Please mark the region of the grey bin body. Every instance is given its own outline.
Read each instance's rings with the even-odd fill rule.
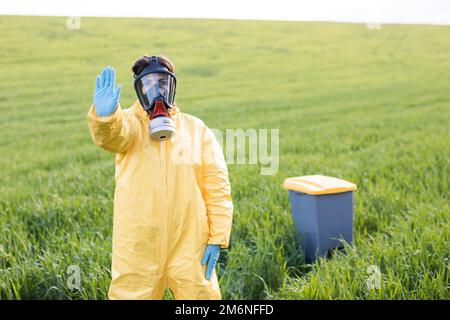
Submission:
[[[296,232],[300,234],[307,263],[313,261],[319,256],[326,257],[330,249],[343,247],[342,239],[349,243],[353,242],[353,191],[339,193],[319,195],[311,195],[291,190],[289,190],[289,194],[292,210],[294,227]]]

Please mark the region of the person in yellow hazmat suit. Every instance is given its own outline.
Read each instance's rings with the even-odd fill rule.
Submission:
[[[111,282],[108,295],[110,299],[162,299],[166,287],[170,289],[176,299],[222,299],[216,273],[214,267],[219,257],[220,249],[228,247],[231,232],[233,207],[228,172],[221,148],[213,133],[200,119],[180,111],[175,102],[176,78],[172,62],[164,56],[143,56],[133,65],[134,83],[138,99],[129,109],[122,109],[119,103],[121,86],[115,87],[115,71],[110,67],[104,68],[96,80],[93,104],[87,114],[89,128],[92,139],[96,145],[115,154],[115,182]]]

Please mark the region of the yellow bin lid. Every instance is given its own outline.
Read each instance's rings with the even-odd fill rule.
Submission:
[[[304,176],[288,178],[284,181],[283,187],[286,189],[300,192],[312,195],[318,195],[339,193],[356,190],[357,186],[354,184],[348,181],[332,177],[325,176],[319,175],[310,175],[308,176]]]

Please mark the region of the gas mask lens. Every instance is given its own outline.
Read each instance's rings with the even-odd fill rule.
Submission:
[[[159,98],[161,98],[165,100],[169,106],[172,106],[174,101],[175,86],[175,82],[172,76],[166,73],[151,73],[142,77],[138,80],[140,83],[139,87],[141,88],[141,96],[146,108],[148,109],[152,107],[152,102]]]

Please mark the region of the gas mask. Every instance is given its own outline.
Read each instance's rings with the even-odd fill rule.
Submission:
[[[149,115],[150,122],[149,126],[151,138],[157,140],[165,140],[171,138],[175,133],[175,125],[169,113],[169,109],[172,108],[175,97],[176,85],[176,78],[175,74],[171,72],[164,66],[159,64],[156,56],[152,56],[149,64],[140,74],[135,76],[134,86],[138,97],[143,108]]]

